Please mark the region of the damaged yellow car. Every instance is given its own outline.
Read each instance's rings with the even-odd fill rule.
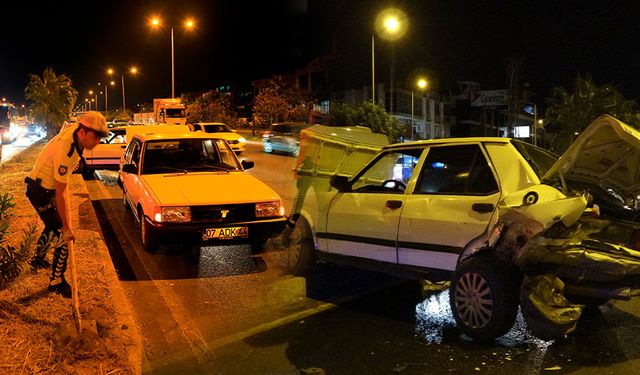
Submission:
[[[532,332],[543,339],[552,339],[572,332],[585,304],[599,305],[611,299],[628,300],[640,292],[640,225],[637,221],[640,209],[640,132],[607,115],[602,115],[589,126],[560,158],[538,147],[516,140],[496,137],[441,139],[389,145],[377,138],[351,129],[316,126],[304,130],[297,171],[299,192],[294,209],[295,228],[287,237],[291,241],[287,265],[294,274],[307,275],[316,261],[346,264],[400,275],[450,281],[450,303],[454,317],[461,330],[474,339],[487,340],[502,336],[513,326],[519,306]],[[353,160],[369,160],[360,170],[353,170]],[[357,139],[368,139],[365,146]],[[372,156],[372,149],[381,150]]]

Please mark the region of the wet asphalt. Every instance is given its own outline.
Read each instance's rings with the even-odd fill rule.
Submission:
[[[477,343],[464,336],[455,326],[449,307],[447,286],[407,281],[380,274],[343,267],[323,266],[311,277],[305,279],[289,275],[280,267],[286,251],[277,239],[270,241],[264,254],[252,255],[245,245],[196,248],[180,246],[163,247],[156,255],[142,251],[133,217],[123,206],[120,189],[107,179],[86,181],[105,239],[124,290],[140,326],[145,350],[143,372],[151,374],[300,374],[467,374],[480,373],[503,374],[640,374],[640,303],[635,301],[610,303],[584,312],[575,332],[563,339],[548,342],[537,339],[528,332],[521,316],[508,334],[492,343]],[[281,194],[289,206],[295,192],[291,174],[295,159],[284,155],[265,155],[252,144],[242,157],[256,161],[256,167],[251,172]]]

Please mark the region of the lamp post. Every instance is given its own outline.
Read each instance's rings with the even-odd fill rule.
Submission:
[[[174,47],[174,28],[171,24],[166,26],[170,28],[171,44],[171,98],[175,98],[175,70]],[[184,22],[184,28],[191,31],[195,26],[195,22],[191,19],[186,19]],[[162,22],[159,18],[155,17],[150,20],[150,25],[155,28],[162,26]]]
[[[97,92],[95,92],[92,90],[90,90],[89,93],[89,95],[94,95],[95,99],[95,101],[93,97],[91,100],[93,102],[95,102],[95,108],[93,108],[97,111],[98,110],[97,103],[98,103],[97,100]]]
[[[126,105],[125,88],[124,73],[121,74],[122,95],[122,101],[123,111],[126,110]],[[129,67],[129,72],[133,75],[137,74],[139,70],[135,67],[131,67],[130,69]],[[114,74],[114,70],[110,67],[107,71],[107,72],[110,76]],[[114,83],[112,80],[111,82],[112,86]]]
[[[411,140],[415,139],[414,138],[414,126],[415,128],[414,119],[414,91],[412,87],[411,94]],[[424,89],[427,87],[428,83],[426,79],[422,78],[421,78],[417,80],[416,84],[419,89],[420,89],[421,93],[422,94]],[[422,99],[422,95],[421,96]]]
[[[401,10],[394,8],[389,8],[379,13],[376,18],[375,25],[376,33],[385,39],[392,41],[401,37],[406,33],[408,26],[408,20],[406,14]],[[372,100],[375,104],[375,33],[371,39],[372,78]],[[390,112],[393,112],[393,55],[392,57],[390,79]]]

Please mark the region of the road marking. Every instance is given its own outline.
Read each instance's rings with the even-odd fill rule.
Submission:
[[[259,325],[246,330],[229,335],[209,342],[207,347],[210,349],[216,349],[244,339],[251,336],[285,325],[294,321],[302,319],[331,309],[336,307],[336,305],[331,303],[323,303],[316,307],[307,309],[270,322]]]

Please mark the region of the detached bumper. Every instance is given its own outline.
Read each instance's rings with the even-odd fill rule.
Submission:
[[[201,243],[215,245],[258,242],[264,241],[281,233],[286,224],[286,218],[277,218],[246,222],[222,223],[162,223],[152,222],[151,234],[156,238],[162,241],[175,242]],[[203,239],[203,235],[207,229],[218,228],[232,228],[235,227],[248,227],[248,235],[245,237],[237,237],[226,239]]]

